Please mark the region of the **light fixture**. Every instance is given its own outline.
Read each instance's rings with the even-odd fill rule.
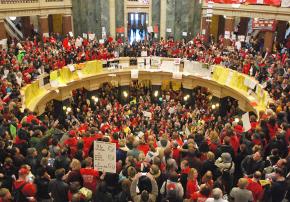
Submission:
[[[63,107],[64,112],[67,108],[66,106],[63,106]]]
[[[239,123],[237,122],[239,122],[239,118],[235,118],[235,120],[234,118],[235,122]]]
[[[97,98],[99,97],[93,96],[91,97],[94,102],[97,103],[99,99]]]
[[[157,97],[159,93],[158,90],[155,90],[154,92],[154,96]]]
[[[212,105],[212,106],[213,111],[216,107],[215,105]]]
[[[127,91],[123,91],[123,95],[126,99],[128,96],[128,92]]]
[[[184,96],[183,100],[184,98],[184,101],[187,101],[190,97],[190,95],[185,95],[187,96]]]
[[[217,108],[221,105],[218,103],[215,105],[216,107]]]
[[[67,112],[71,112],[72,108],[71,110],[71,107],[67,107]]]

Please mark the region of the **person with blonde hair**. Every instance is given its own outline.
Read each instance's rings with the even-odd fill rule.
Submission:
[[[248,179],[244,178],[240,178],[238,182],[238,187],[235,187],[231,190],[230,195],[230,196],[233,200],[233,202],[250,202],[254,200],[252,192],[246,189],[246,188],[248,184]]]
[[[202,180],[202,184],[206,184],[208,187],[212,189],[213,187],[213,183],[214,183],[213,179],[213,175],[211,171],[208,171],[203,175]]]
[[[190,198],[192,194],[198,191],[199,189],[199,187],[197,179],[198,175],[198,171],[194,168],[191,168],[189,171],[187,180],[186,189],[186,198]]]

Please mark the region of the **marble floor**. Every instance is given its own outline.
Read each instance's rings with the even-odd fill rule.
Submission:
[[[136,29],[136,33],[133,32],[133,29],[131,29],[128,36],[129,42],[131,44],[132,44],[134,40],[138,41],[142,40],[140,41],[144,40],[144,39],[146,35],[145,31],[142,32],[141,33],[139,29]]]

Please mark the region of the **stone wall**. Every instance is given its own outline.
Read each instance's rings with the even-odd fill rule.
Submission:
[[[182,32],[187,32],[188,36],[187,37],[188,39],[195,35],[199,32],[200,28],[200,23],[201,5],[198,0],[166,0],[166,8],[160,8],[160,0],[152,0],[152,25],[158,25],[160,32],[160,23],[166,23],[165,27],[172,30],[172,35],[177,39],[183,39]],[[110,29],[109,0],[72,0],[73,8],[73,15],[74,27],[75,35],[81,35],[85,32],[92,32],[97,33],[97,37],[101,37],[102,31],[102,27],[106,28],[107,35],[110,34]],[[116,24],[116,28],[121,27],[126,25],[124,21],[124,0],[115,0]],[[166,9],[166,20],[163,22],[161,22],[160,9]],[[166,33],[167,38],[171,33]],[[157,35],[160,36],[160,33]]]

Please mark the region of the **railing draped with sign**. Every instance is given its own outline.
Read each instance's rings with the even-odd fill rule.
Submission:
[[[35,111],[39,102],[45,95],[50,93],[53,90],[65,88],[72,85],[77,89],[78,88],[83,87],[82,81],[87,81],[95,78],[95,76],[101,75],[102,80],[98,80],[98,82],[103,82],[111,75],[118,75],[127,81],[130,74],[132,79],[136,79],[131,72],[132,69],[138,71],[137,75],[144,74],[148,75],[147,79],[152,79],[156,75],[158,78],[158,82],[172,80],[177,82],[180,84],[189,84],[189,88],[194,88],[193,81],[200,80],[195,85],[216,87],[217,91],[226,94],[223,96],[232,96],[242,102],[247,103],[248,107],[243,108],[247,110],[252,110],[257,113],[261,110],[265,110],[267,107],[270,99],[268,94],[256,80],[246,75],[221,66],[215,66],[209,67],[203,64],[185,60],[178,64],[176,59],[149,57],[145,57],[143,58],[137,58],[137,66],[136,63],[130,65],[130,58],[118,58],[118,65],[110,68],[103,68],[103,61],[89,61],[85,63],[73,65],[70,65],[59,70],[53,71],[46,80],[50,80],[50,84],[45,87],[45,78],[42,78],[28,85],[22,89],[23,101],[23,107]],[[98,86],[100,84],[97,84],[95,79],[89,84]],[[39,114],[45,112],[44,111],[37,111]],[[210,84],[208,85],[202,84],[202,82]],[[70,89],[65,89],[66,93]],[[49,100],[45,99],[46,104]],[[115,61],[112,59],[111,63]]]

